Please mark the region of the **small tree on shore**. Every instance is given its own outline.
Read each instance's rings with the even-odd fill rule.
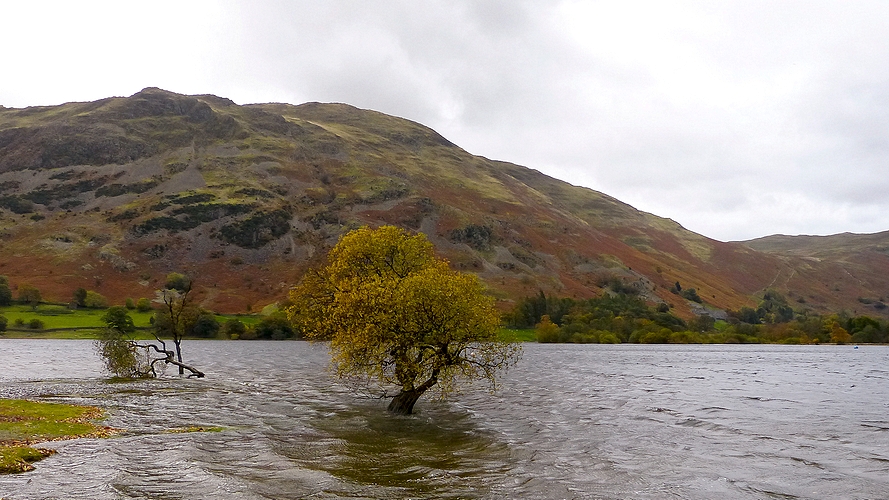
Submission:
[[[432,245],[423,234],[412,235],[397,227],[385,226],[378,229],[362,228],[345,235],[329,254],[327,266],[309,272],[291,294],[293,305],[287,309],[290,318],[307,338],[330,340],[333,364],[340,377],[355,381],[378,396],[393,398],[387,409],[396,414],[411,414],[417,399],[435,387],[443,395],[455,391],[459,380],[485,380],[494,385],[497,372],[515,362],[520,353],[519,344],[498,340],[500,321],[492,300],[477,276],[451,271],[445,261],[434,256]]]
[[[236,318],[229,318],[222,326],[222,332],[226,337],[234,340],[242,337],[247,330],[246,325]]]
[[[830,334],[830,341],[841,345],[849,343],[852,341],[852,337],[846,329],[842,328],[838,321],[831,318],[825,321],[825,326]]]
[[[107,298],[97,292],[93,291],[87,291],[84,301],[84,306],[88,308],[97,309],[102,309],[108,307],[108,302]]]
[[[152,307],[151,305],[151,301],[144,297],[138,299],[136,303],[136,310],[139,312],[147,312],[151,311]]]
[[[81,287],[75,290],[73,294],[72,301],[77,307],[86,307],[87,290]]]
[[[36,307],[42,299],[40,292],[36,287],[28,284],[21,284],[18,288],[18,300],[20,303],[29,305],[33,307]]]
[[[560,342],[560,330],[559,326],[553,323],[548,315],[543,315],[542,319],[535,327],[535,333],[537,341],[541,343]]]
[[[8,277],[0,275],[0,306],[9,306],[12,302],[12,292],[9,286]]]

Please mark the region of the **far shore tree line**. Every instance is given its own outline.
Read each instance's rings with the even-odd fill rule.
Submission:
[[[774,343],[797,344],[844,343],[889,343],[889,321],[864,315],[854,316],[844,312],[825,315],[794,311],[782,294],[774,290],[766,290],[757,308],[743,307],[736,311],[728,311],[724,322],[705,314],[687,321],[674,315],[667,304],[650,305],[631,287],[609,287],[602,296],[585,300],[547,296],[541,291],[537,295],[520,299],[512,309],[502,315],[502,325],[517,329],[533,329],[537,341],[543,343]],[[278,310],[251,323],[232,317],[220,321],[214,313],[190,304],[181,312],[182,337],[200,339],[281,340],[306,338],[302,328],[290,320],[286,312],[293,304],[288,298]],[[124,306],[113,306],[125,311],[153,312],[148,329],[162,336],[170,335],[171,327],[161,299],[151,300],[127,298]],[[36,308],[43,303],[40,290],[28,284],[19,284],[15,299],[6,276],[0,275],[0,306],[21,305]],[[61,308],[107,310],[109,301],[98,292],[79,288],[74,291],[70,302],[47,310],[45,314],[58,315]],[[43,330],[46,323],[39,318],[17,318],[11,322],[0,313],[0,333],[10,328]],[[167,278],[168,285],[173,281],[186,279],[182,274],[172,273]]]
[[[667,304],[650,305],[636,293],[623,289],[619,292],[607,292],[600,297],[584,300],[547,296],[542,292],[535,296],[522,299],[504,317],[506,323],[513,328],[533,328],[538,342],[545,343],[631,343],[654,344],[727,343],[837,344],[860,343],[889,343],[889,321],[867,316],[854,316],[844,312],[825,315],[817,315],[807,311],[795,312],[780,292],[767,290],[756,308],[744,307],[736,311],[728,311],[725,320],[718,321],[706,313],[687,321],[674,315]]]
[[[68,314],[78,309],[107,310],[111,307],[117,307],[125,311],[136,311],[140,313],[153,312],[148,330],[159,330],[160,335],[167,335],[170,331],[168,316],[164,310],[166,306],[161,298],[157,298],[153,301],[143,297],[138,299],[126,298],[124,306],[110,306],[107,298],[95,291],[79,288],[74,291],[70,302],[63,304],[55,304],[44,302],[40,292],[36,287],[28,284],[21,284],[17,287],[18,295],[14,298],[7,277],[0,275],[0,307],[19,305],[32,308],[34,312],[44,315],[53,316]],[[297,338],[297,333],[283,311],[275,312],[261,317],[258,321],[245,323],[236,317],[231,317],[220,321],[214,313],[193,305],[189,305],[182,312],[182,329],[184,337],[244,340],[279,340]],[[11,322],[0,313],[0,332],[5,331],[11,326],[21,329],[43,330],[47,324],[38,317],[27,319],[20,317]],[[182,285],[186,277],[178,273],[171,273],[167,278],[166,285]]]

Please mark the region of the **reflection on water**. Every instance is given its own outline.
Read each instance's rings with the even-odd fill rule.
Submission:
[[[374,486],[378,489],[370,497],[411,497],[462,498],[484,496],[489,493],[487,486],[509,472],[505,464],[509,458],[507,446],[479,428],[466,412],[455,413],[442,407],[414,417],[390,416],[380,411],[381,405],[368,405],[362,408],[319,417],[309,423],[327,437],[324,460],[319,460],[317,447],[307,446],[305,442],[278,451],[306,469],[320,470],[351,483]]]
[[[752,498],[887,498],[889,480],[889,347],[869,346],[673,346],[526,345],[523,361],[504,378],[501,391],[492,395],[482,387],[471,387],[450,403],[421,399],[416,416],[400,417],[386,414],[384,401],[357,398],[328,377],[325,346],[298,342],[185,342],[186,353],[208,378],[108,382],[88,341],[0,340],[0,395],[96,405],[108,409],[108,424],[127,431],[119,437],[107,440],[85,439],[49,444],[61,451],[24,475],[0,476],[0,496],[4,499],[177,499],[414,498]],[[170,429],[191,425],[224,426],[219,433],[169,433]]]

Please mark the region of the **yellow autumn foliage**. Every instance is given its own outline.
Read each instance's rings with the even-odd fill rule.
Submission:
[[[446,261],[435,256],[432,245],[423,234],[413,235],[395,226],[384,226],[377,229],[363,228],[347,233],[330,252],[326,266],[309,272],[300,284],[291,291],[292,306],[286,311],[292,320],[309,339],[329,340],[333,366],[340,377],[379,384],[381,391],[393,386],[403,393],[413,391],[421,394],[434,385],[443,395],[454,390],[458,379],[495,381],[496,372],[514,362],[520,354],[519,344],[497,340],[500,319],[492,298],[485,293],[485,287],[476,276],[451,270]]]

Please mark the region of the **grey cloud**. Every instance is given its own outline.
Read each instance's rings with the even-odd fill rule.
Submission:
[[[429,125],[470,152],[525,165],[606,193],[646,211],[672,218],[690,229],[721,239],[761,236],[772,232],[817,234],[889,230],[889,182],[885,174],[889,159],[889,61],[889,3],[826,1],[633,2],[479,1],[250,1],[232,0],[188,7],[213,16],[190,16],[189,36],[154,51],[144,35],[155,32],[129,11],[119,15],[91,7],[86,14],[113,16],[94,25],[132,23],[132,29],[112,31],[119,46],[133,45],[135,56],[116,73],[102,64],[102,55],[90,50],[97,37],[80,46],[75,31],[58,31],[83,60],[70,68],[70,93],[54,101],[30,91],[61,93],[23,77],[21,86],[4,82],[0,98],[39,104],[103,97],[93,93],[128,95],[145,86],[158,85],[180,92],[220,94],[240,102],[339,101],[404,117]],[[583,18],[572,29],[565,13],[576,7],[591,8],[595,18]],[[30,54],[25,46],[15,61],[38,60],[51,49]],[[166,24],[165,40],[176,33]],[[57,26],[78,25],[75,18]]]

